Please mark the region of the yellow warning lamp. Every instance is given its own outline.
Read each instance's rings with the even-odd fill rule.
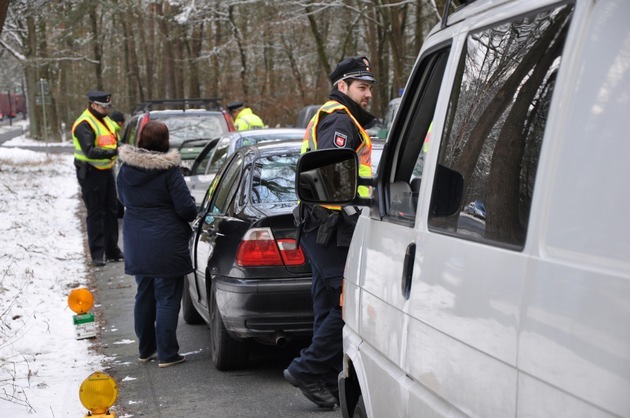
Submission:
[[[88,312],[93,306],[94,302],[94,298],[91,292],[86,288],[79,288],[71,291],[68,297],[68,305],[72,311],[80,315]]]
[[[118,393],[118,388],[113,378],[102,372],[98,371],[93,373],[84,380],[80,387],[79,396],[82,405],[89,410],[88,414],[83,417],[101,417],[116,418],[115,412],[108,410],[113,406],[116,401]]]

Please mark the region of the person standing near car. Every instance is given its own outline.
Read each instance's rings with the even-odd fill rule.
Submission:
[[[340,299],[344,268],[349,246],[359,213],[357,207],[313,206],[304,205],[300,210],[304,212],[299,221],[304,223],[300,243],[312,267],[313,275],[312,291],[314,318],[313,335],[310,346],[302,350],[284,371],[284,377],[291,384],[301,389],[305,396],[320,407],[331,408],[339,403],[337,378],[342,369],[343,346],[342,341],[343,320],[341,314]],[[371,177],[371,142],[366,130],[376,122],[376,118],[366,110],[372,97],[372,90],[375,79],[368,59],[364,56],[348,58],[340,62],[329,76],[333,87],[328,100],[312,118],[307,127],[301,153],[327,148],[350,148],[356,150],[360,162],[359,174],[364,177]],[[359,186],[358,193],[367,198],[369,191],[365,186]]]
[[[139,341],[139,361],[144,363],[152,359],[157,352],[160,368],[182,363],[186,358],[180,355],[176,332],[185,275],[193,271],[188,243],[192,230],[189,224],[196,218],[196,205],[179,168],[181,158],[177,149],[169,150],[169,131],[165,124],[158,121],[149,121],[143,128],[136,147],[129,145],[121,146],[119,156],[122,163],[117,179],[120,200],[126,209],[123,224],[123,238],[125,253],[125,273],[136,277],[137,289],[134,308],[134,328]]]
[[[122,128],[123,128],[125,120],[123,113],[119,111],[113,111],[110,116],[109,116],[111,120],[115,122],[116,132],[119,133]]]
[[[115,123],[107,116],[111,105],[111,94],[103,91],[91,91],[87,93],[89,104],[87,108],[74,123],[72,129],[72,135],[74,146],[74,162],[77,178],[81,188],[82,196],[87,212],[86,222],[89,248],[93,265],[99,267],[105,265],[105,260],[112,261],[119,261],[123,259],[123,254],[118,245],[118,202],[116,192],[115,181],[112,169],[118,153],[118,137]]]
[[[227,107],[234,121],[235,126],[238,131],[254,129],[260,129],[264,128],[264,122],[258,115],[254,114],[251,108],[245,107],[243,101],[236,101],[231,103]]]

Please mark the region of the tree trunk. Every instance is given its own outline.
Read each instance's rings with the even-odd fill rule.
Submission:
[[[331,70],[327,55],[325,49],[324,45],[324,41],[319,31],[318,26],[310,6],[306,6],[305,9],[309,23],[309,25],[315,41],[317,53],[321,67],[325,74],[330,74]]]
[[[27,88],[27,98],[29,109],[29,129],[30,137],[34,139],[40,139],[40,130],[39,109],[42,107],[36,105],[35,97],[37,92],[38,77],[36,60],[37,48],[37,33],[35,19],[32,13],[28,13],[26,20],[27,33],[24,53],[26,60],[24,69]]]
[[[164,83],[166,90],[165,98],[175,98],[176,94],[176,86],[174,72],[174,56],[173,45],[170,39],[169,32],[169,28],[167,20],[168,10],[165,10],[165,2],[160,2],[156,4],[156,11],[158,22],[158,26],[160,30],[160,40],[158,44],[161,45],[162,61],[162,65],[164,77]]]
[[[155,96],[163,96],[163,84],[160,85],[161,89],[157,89],[155,85],[155,71],[154,60],[156,59],[155,32],[155,3],[150,3],[148,9],[146,20],[139,18],[141,15],[136,16],[137,27],[136,29],[140,36],[146,72],[145,77],[146,95],[141,97],[141,101],[155,98]],[[138,0],[138,8],[142,9],[142,0]]]
[[[94,68],[95,72],[96,85],[94,89],[104,91],[102,73],[103,66],[102,65],[102,46],[100,43],[99,29],[97,11],[97,7],[95,7],[90,9],[89,14],[89,18],[90,24],[94,34],[92,41],[92,47],[93,57],[96,63]]]
[[[143,100],[143,94],[142,81],[140,76],[138,58],[136,51],[136,42],[135,37],[132,32],[132,21],[134,14],[131,2],[126,2],[126,12],[122,18],[122,24],[124,33],[126,56],[125,63],[127,67],[125,73],[127,75],[129,82],[129,100],[132,108],[138,103]]]
[[[197,97],[201,97],[200,78],[200,58],[203,44],[204,26],[204,22],[193,24],[192,34],[190,42],[190,48],[189,79],[189,91],[190,97],[196,98]]]
[[[233,34],[237,44],[241,67],[239,72],[240,76],[241,88],[244,96],[246,99],[249,95],[249,92],[247,80],[247,75],[248,71],[246,51],[245,50],[241,32],[235,20],[234,13],[234,6],[230,5],[228,8],[229,20],[232,26]]]
[[[10,1],[11,0],[0,0],[0,33],[1,35],[2,31],[6,17]]]

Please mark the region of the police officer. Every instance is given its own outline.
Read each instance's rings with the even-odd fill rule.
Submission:
[[[260,129],[264,128],[264,123],[258,115],[254,114],[251,108],[245,107],[243,101],[236,101],[231,103],[227,106],[230,113],[234,120],[235,127],[239,131],[253,129]]]
[[[113,111],[109,116],[110,119],[117,123],[113,126],[116,128],[116,132],[120,135],[119,133],[122,128],[123,128],[125,120],[123,113],[119,111]]]
[[[340,299],[344,268],[350,242],[358,216],[358,208],[351,207],[319,206],[309,207],[305,205],[303,231],[300,242],[311,264],[313,273],[312,291],[314,318],[313,335],[311,345],[301,351],[300,356],[294,359],[284,372],[285,380],[301,389],[305,396],[320,407],[331,408],[338,404],[338,376],[342,369],[342,335],[343,321],[341,315]],[[360,161],[359,175],[371,178],[371,140],[365,129],[374,125],[376,118],[366,111],[372,95],[372,89],[375,79],[368,59],[362,56],[347,58],[339,63],[329,77],[333,87],[328,100],[312,118],[306,130],[302,153],[325,148],[350,148],[356,150]],[[367,197],[368,189],[360,185],[358,193]]]
[[[74,146],[74,161],[78,181],[82,191],[82,197],[87,210],[87,216],[86,220],[89,248],[94,266],[104,266],[107,261],[119,261],[123,259],[123,254],[118,246],[118,203],[114,176],[112,170],[117,154],[118,140],[116,123],[107,116],[111,105],[111,94],[103,91],[91,91],[87,93],[89,104],[87,108],[74,123],[72,129],[72,134]]]

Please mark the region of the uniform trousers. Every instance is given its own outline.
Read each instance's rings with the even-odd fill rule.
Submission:
[[[322,380],[334,396],[338,397],[338,375],[342,370],[343,348],[342,336],[343,322],[340,304],[340,299],[344,268],[348,252],[348,247],[337,247],[335,238],[327,247],[316,243],[317,229],[302,235],[300,243],[311,265],[313,274],[312,287],[313,309],[314,315],[313,336],[310,346],[301,350],[300,355],[292,361],[288,368],[293,375],[305,381],[313,381]]]
[[[142,276],[135,276],[137,287],[134,309],[134,326],[136,335],[139,340],[139,357],[148,358],[156,351],[160,362],[170,362],[176,360],[179,355],[179,347],[176,334],[182,295],[184,287],[184,277],[157,278]]]
[[[77,176],[82,192],[82,197],[87,210],[86,224],[89,248],[92,260],[103,260],[104,256],[108,258],[117,258],[121,253],[118,244],[118,202],[114,176],[112,170],[99,170],[87,164],[85,166],[77,169]]]

